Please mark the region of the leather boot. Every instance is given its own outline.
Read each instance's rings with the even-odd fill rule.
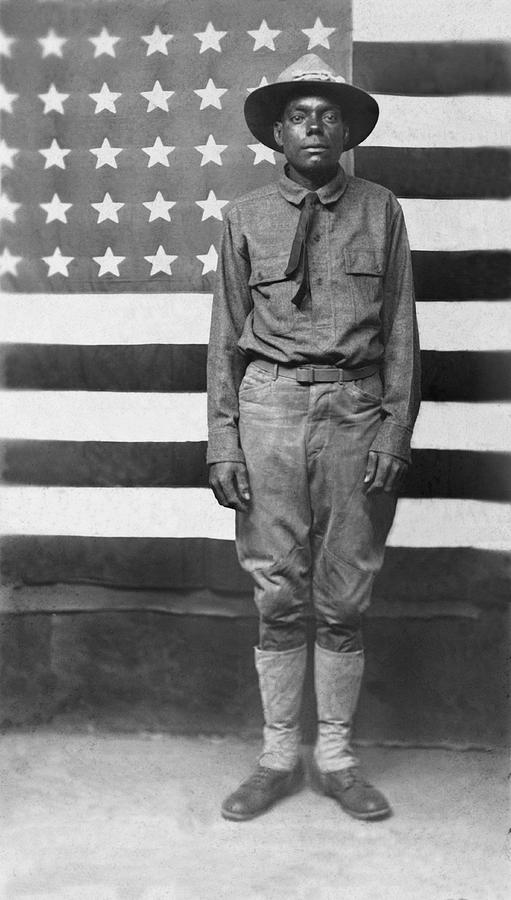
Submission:
[[[259,679],[259,685],[264,716],[264,744],[258,767],[223,804],[221,810],[223,817],[239,821],[252,818],[267,809],[277,800],[297,790],[303,782],[303,770],[299,757],[300,742],[299,717],[307,656],[306,645],[286,651],[265,651],[255,648],[255,663]]]
[[[346,653],[329,651],[315,644],[315,685],[318,715],[318,737],[314,755],[316,769],[313,773],[313,783],[323,793],[336,799],[344,810],[353,817],[365,820],[385,819],[391,812],[391,808],[383,795],[359,775],[358,759],[354,756],[350,743],[353,717],[357,706],[364,666],[364,651]]]
[[[357,767],[353,766],[336,772],[326,773],[317,772],[315,776],[317,785],[322,793],[335,799],[348,814],[355,818],[367,821],[379,820],[388,817],[392,811],[390,806],[383,794],[362,778]]]
[[[268,809],[278,800],[297,791],[302,786],[304,774],[301,759],[291,771],[273,769],[259,765],[255,770],[224,802],[221,809],[221,813],[224,818],[236,821],[243,821],[253,818]]]

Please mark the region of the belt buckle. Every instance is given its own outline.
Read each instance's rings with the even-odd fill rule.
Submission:
[[[296,368],[296,379],[297,383],[302,384],[311,384],[315,382],[315,377],[314,368],[311,366],[302,366]]]

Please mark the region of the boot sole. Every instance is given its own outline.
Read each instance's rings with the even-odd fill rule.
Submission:
[[[296,777],[296,779],[288,789],[274,798],[269,804],[262,808],[249,814],[235,813],[221,808],[221,816],[226,820],[239,822],[252,820],[268,811],[278,802],[299,792],[303,787],[305,778],[304,772],[300,772]]]

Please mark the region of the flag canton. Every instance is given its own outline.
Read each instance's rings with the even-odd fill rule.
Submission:
[[[349,77],[351,24],[349,4],[325,0],[310,12],[304,4],[287,4],[241,2],[235,6],[230,2],[165,3],[111,2],[88,4],[81,2],[40,3],[19,0],[2,5],[0,108],[2,112],[2,192],[0,203],[3,236],[0,269],[3,287],[15,291],[91,292],[104,291],[210,291],[213,285],[223,209],[232,198],[278,177],[282,163],[279,155],[258,143],[245,126],[242,109],[249,91],[272,79],[295,58],[312,50]]]

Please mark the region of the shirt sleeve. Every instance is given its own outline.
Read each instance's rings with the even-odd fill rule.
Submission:
[[[391,454],[407,462],[411,460],[410,442],[420,403],[420,352],[416,314],[411,256],[402,209],[399,204],[391,223],[388,258],[384,280],[384,298],[382,316],[382,326],[384,349],[384,358],[382,373],[384,394],[382,406],[384,418],[371,448],[375,452]]]
[[[252,307],[252,302],[248,283],[251,270],[250,262],[245,243],[236,222],[235,210],[230,209],[226,216],[220,249],[215,290],[213,300],[207,368],[208,398],[208,439],[207,462],[235,461],[244,462],[244,455],[240,445],[238,425],[239,414],[238,391],[247,363],[247,358],[238,347],[238,342]]]

